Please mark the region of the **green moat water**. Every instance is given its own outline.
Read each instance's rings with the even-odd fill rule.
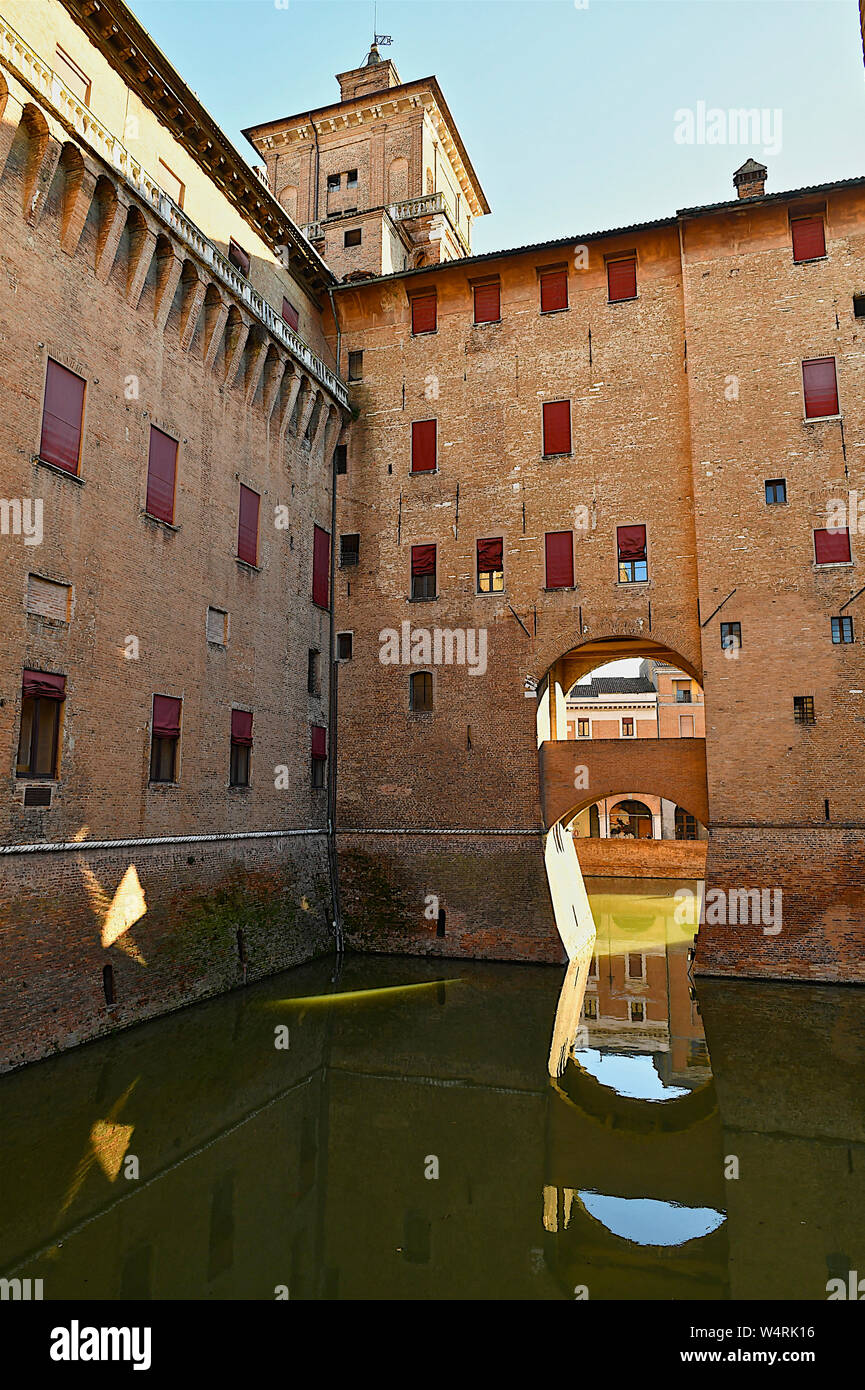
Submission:
[[[556,968],[400,957],[346,957],[336,978],[334,961],[324,959],[0,1079],[0,1275],[41,1280],[44,1299],[507,1299],[705,1298],[825,1300],[827,1281],[865,1267],[865,990],[851,988],[690,980],[687,936],[673,922],[672,886],[595,880],[588,883],[598,932],[595,960],[563,1073],[550,1075],[551,1038],[566,972]]]

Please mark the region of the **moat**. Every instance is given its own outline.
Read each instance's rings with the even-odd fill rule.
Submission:
[[[598,933],[594,960],[562,1074],[550,1062],[554,1020],[567,1012],[563,967],[491,964],[449,959],[347,955],[340,966],[326,958],[23,1069],[0,1080],[3,1143],[0,1176],[0,1276],[41,1281],[45,1299],[825,1299],[828,1281],[865,1267],[865,990],[853,988],[691,978],[688,937],[675,922],[672,885],[597,879],[587,883]]]

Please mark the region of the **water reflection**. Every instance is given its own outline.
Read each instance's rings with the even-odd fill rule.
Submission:
[[[337,983],[324,960],[0,1079],[0,1274],[43,1279],[45,1298],[294,1298],[571,1298],[580,1286],[594,1298],[825,1297],[825,1279],[865,1265],[865,1123],[860,1100],[865,1073],[865,992],[824,987],[704,981],[693,998],[686,941],[673,928],[671,902],[661,890],[607,882],[588,885],[598,931],[590,956],[572,962],[565,988],[555,968],[398,958],[349,956]],[[723,1166],[731,1153],[741,1158],[739,1179],[727,1182]]]

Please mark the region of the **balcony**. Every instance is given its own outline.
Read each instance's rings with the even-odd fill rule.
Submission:
[[[388,206],[387,211],[393,221],[398,222],[436,215],[445,215],[466,256],[471,254],[470,246],[460,229],[456,213],[447,195],[441,191],[418,198],[405,200]]]

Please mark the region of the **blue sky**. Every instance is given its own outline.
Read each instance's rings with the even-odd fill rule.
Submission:
[[[475,227],[474,250],[482,251],[574,235],[669,215],[679,208],[733,197],[732,172],[752,153],[769,165],[768,192],[865,174],[865,80],[856,0],[587,0],[485,0],[378,0],[377,29],[395,39],[389,51],[403,80],[436,74],[493,210]],[[252,163],[256,158],[239,131],[246,125],[332,102],[339,95],[334,73],[362,63],[373,31],[373,0],[290,0],[286,9],[271,0],[132,0],[133,10],[202,101]],[[681,143],[688,111],[697,122],[698,102],[706,112],[756,108],[767,113],[767,132],[781,149],[767,154],[751,143],[697,143]],[[715,118],[715,134],[729,134],[726,123]]]

